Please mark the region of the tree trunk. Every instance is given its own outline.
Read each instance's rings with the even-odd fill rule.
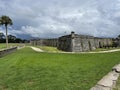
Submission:
[[[6,31],[6,48],[8,48],[8,34],[7,29],[7,25],[5,25]]]

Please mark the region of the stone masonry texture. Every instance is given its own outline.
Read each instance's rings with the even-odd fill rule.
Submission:
[[[72,31],[70,35],[68,35],[62,36],[58,38],[50,39],[34,39],[30,41],[31,45],[35,46],[36,45],[45,46],[49,46],[56,47],[61,50],[69,52],[84,52],[94,50],[98,48],[104,48],[115,47],[113,46],[117,47],[120,46],[120,39],[104,38],[95,37],[87,35],[80,35],[76,34],[73,32]]]

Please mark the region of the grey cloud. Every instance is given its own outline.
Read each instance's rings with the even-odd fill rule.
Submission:
[[[9,0],[11,1],[5,0],[0,0],[1,5],[0,6],[0,15],[4,15],[5,14],[9,16],[13,19],[14,25],[10,31],[8,31],[12,34],[19,35],[29,35],[33,37],[56,37],[61,35],[68,34],[72,31],[74,31],[77,33],[81,34],[85,34],[97,36],[102,37],[116,37],[119,33],[120,35],[120,12],[119,14],[120,8],[120,1],[118,0],[69,0],[59,0],[61,1],[55,0],[23,0]]]

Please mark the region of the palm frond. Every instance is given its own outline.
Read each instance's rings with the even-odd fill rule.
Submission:
[[[0,24],[3,25],[5,24],[7,26],[8,25],[12,25],[13,24],[11,19],[7,16],[2,16],[0,19]]]

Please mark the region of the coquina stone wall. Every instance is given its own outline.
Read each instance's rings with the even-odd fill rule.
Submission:
[[[113,42],[114,41],[110,38],[99,38],[91,36],[85,35],[80,35],[76,34],[73,32],[69,35],[63,36],[58,39],[59,40],[58,49],[66,51],[75,52],[81,52],[95,50],[97,48],[109,47],[112,46]]]
[[[112,47],[116,45],[116,46],[120,46],[120,39],[116,39],[114,40],[111,38],[100,38],[87,35],[80,35],[76,34],[73,32],[72,31],[70,35],[68,35],[62,36],[58,38],[52,39],[35,39],[30,41],[31,45],[32,45],[36,46],[34,45],[47,46],[51,46],[56,47],[61,50],[69,52],[82,52],[94,50],[97,48],[104,48],[102,47],[107,48]]]
[[[113,39],[113,43],[114,47],[120,47],[120,38],[115,38],[117,39]]]
[[[57,48],[64,51],[68,51],[72,52],[72,40],[71,35],[65,35],[67,36],[63,36],[58,39],[58,44]]]
[[[0,50],[0,57],[4,56],[17,50],[17,47],[12,47],[14,48],[4,49]]]
[[[58,39],[54,38],[56,39],[36,39],[30,40],[30,44],[34,46],[50,46],[57,47],[58,43]]]

